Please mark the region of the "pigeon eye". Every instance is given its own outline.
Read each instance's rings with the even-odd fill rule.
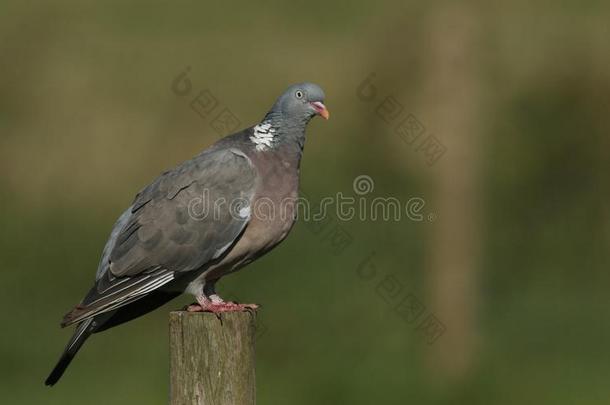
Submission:
[[[297,90],[295,93],[296,98],[298,99],[302,99],[303,97],[303,92],[301,90]]]

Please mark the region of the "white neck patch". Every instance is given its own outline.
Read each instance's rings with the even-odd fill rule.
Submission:
[[[263,122],[253,127],[253,135],[249,138],[256,146],[256,151],[264,151],[272,147],[276,130],[276,128],[272,127],[271,122]]]

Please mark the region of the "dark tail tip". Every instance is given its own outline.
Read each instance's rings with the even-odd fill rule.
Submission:
[[[94,330],[96,325],[92,318],[83,322],[78,326],[56,365],[51,372],[45,381],[45,385],[50,386],[54,385],[60,379],[78,351]]]
[[[58,362],[45,381],[45,386],[53,386],[59,380],[74,357],[74,355],[67,352],[64,352]]]

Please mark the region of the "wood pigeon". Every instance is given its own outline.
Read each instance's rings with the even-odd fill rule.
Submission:
[[[295,222],[295,202],[298,196],[300,162],[304,146],[306,125],[316,114],[328,119],[329,113],[323,103],[325,96],[320,86],[310,83],[301,83],[289,87],[277,100],[261,123],[221,139],[195,157],[162,174],[137,194],[133,203],[118,219],[103,250],[94,285],[80,303],[62,319],[61,327],[78,324],[57,364],[45,381],[46,386],[57,382],[79,349],[90,335],[126,322],[155,309],[184,292],[194,295],[198,303],[187,307],[189,311],[225,312],[255,309],[256,304],[242,304],[224,301],[215,291],[215,284],[222,277],[241,268],[271,250],[285,238]]]

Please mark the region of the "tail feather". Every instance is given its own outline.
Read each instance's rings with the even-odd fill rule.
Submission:
[[[54,385],[62,376],[76,354],[87,339],[93,332],[95,324],[91,318],[79,324],[56,365],[45,381],[45,385],[50,386]]]
[[[79,350],[90,335],[94,333],[100,332],[141,316],[161,306],[180,294],[177,292],[167,292],[156,290],[138,298],[137,305],[131,304],[122,306],[117,309],[112,309],[108,312],[99,313],[94,315],[90,318],[80,321],[58,362],[45,381],[46,385],[51,386],[55,384],[61,377]],[[74,311],[82,310],[78,306]]]
[[[71,311],[65,315],[61,323],[62,327],[81,322],[91,318],[126,306],[145,297],[160,287],[174,280],[174,273],[163,268],[155,268],[153,271],[128,278],[117,278],[108,282],[111,285],[104,288],[100,292],[97,285],[92,288],[86,298]]]

